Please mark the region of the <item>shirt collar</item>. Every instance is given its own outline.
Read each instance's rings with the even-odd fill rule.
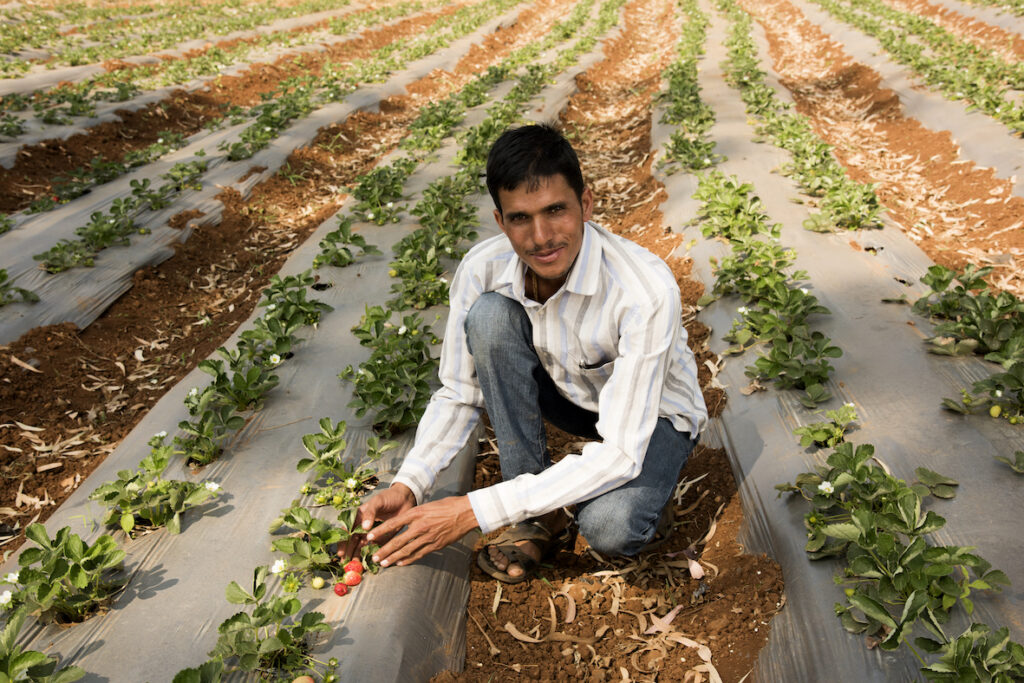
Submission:
[[[585,296],[593,295],[598,291],[602,250],[600,235],[602,228],[588,220],[584,225],[583,239],[580,250],[563,287],[566,291]],[[525,263],[517,256],[510,260],[498,279],[501,287],[510,287],[514,297],[521,302],[526,302],[525,287]]]

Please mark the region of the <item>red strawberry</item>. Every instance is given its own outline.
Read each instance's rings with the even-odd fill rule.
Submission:
[[[342,578],[342,583],[348,586],[356,586],[361,582],[362,576],[361,572],[351,571],[346,571]]]
[[[341,596],[345,596],[348,592],[349,588],[344,582],[339,582],[335,584],[333,589],[336,595]]]
[[[354,559],[344,565],[343,570],[345,572],[354,572],[362,574],[364,570],[362,563],[358,560]]]

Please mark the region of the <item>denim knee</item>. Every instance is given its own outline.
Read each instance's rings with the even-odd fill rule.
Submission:
[[[608,500],[595,500],[593,505],[585,505],[578,511],[577,520],[581,533],[593,549],[606,556],[633,556],[639,553],[653,538],[656,532],[658,518],[646,519],[646,514],[641,510],[632,509],[626,504],[601,505]]]
[[[464,327],[470,352],[474,357],[484,357],[490,355],[496,348],[506,349],[510,340],[520,338],[528,339],[529,335],[526,326],[530,325],[524,310],[518,303],[500,294],[493,292],[484,292],[473,304],[467,314]]]

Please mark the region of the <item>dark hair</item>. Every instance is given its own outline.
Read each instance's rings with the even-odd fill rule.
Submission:
[[[584,189],[584,182],[577,155],[566,138],[550,124],[532,124],[505,131],[490,148],[486,168],[486,181],[489,192],[498,211],[502,211],[498,194],[500,189],[512,191],[525,182],[529,192],[538,188],[541,180],[559,174],[563,176],[581,202]]]

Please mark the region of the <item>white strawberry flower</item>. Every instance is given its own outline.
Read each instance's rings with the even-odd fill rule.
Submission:
[[[405,335],[408,331],[406,326],[402,325],[399,329],[398,331],[398,335]]]
[[[800,290],[803,294],[808,294],[808,289],[803,287],[801,287]]]
[[[749,311],[750,310],[746,307],[742,306],[737,309],[737,313],[741,315],[746,315]]]
[[[15,584],[19,583],[19,576],[20,572],[12,572],[7,574],[4,578],[4,582],[12,584]]]
[[[161,439],[166,438],[167,434],[167,430],[161,430],[154,435],[156,438]]]
[[[190,397],[194,397],[198,395],[199,391],[197,387],[194,387],[189,390],[188,394]]]
[[[824,481],[819,484],[818,491],[826,495],[831,495],[835,491],[834,487],[832,483],[828,481]]]
[[[268,312],[276,310],[277,307],[275,303],[270,303],[267,307]]]
[[[367,214],[367,218],[370,220],[372,220],[375,216],[374,212],[368,212]]]
[[[211,481],[204,482],[204,487],[209,491],[215,493],[222,489],[221,485],[215,482]]]
[[[287,562],[283,559],[277,559],[273,564],[270,569],[271,573],[275,574],[279,574],[283,572],[287,567]]]
[[[346,487],[351,490],[358,488],[359,484],[358,480],[354,478],[350,478],[346,480]]]
[[[269,361],[271,365],[275,365],[280,364],[282,360],[280,355],[275,353],[269,357]]]
[[[394,207],[394,202],[389,201],[386,205],[386,207],[390,209]]]
[[[9,605],[12,601],[13,595],[10,590],[5,590],[0,596],[0,605],[5,606]]]

